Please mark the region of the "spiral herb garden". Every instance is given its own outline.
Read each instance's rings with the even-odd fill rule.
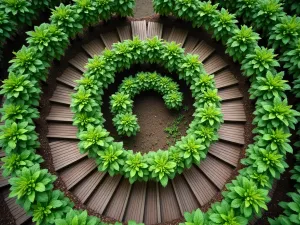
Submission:
[[[117,43],[89,60],[82,78],[77,82],[70,106],[74,114],[71,122],[78,128],[79,150],[81,154],[86,154],[96,162],[98,170],[113,177],[121,175],[131,183],[142,184],[151,180],[163,188],[173,182],[179,174],[188,173],[193,164],[199,166],[206,158],[212,144],[218,140],[218,132],[223,122],[223,116],[221,112],[221,102],[213,75],[207,74],[197,54],[185,54],[184,49],[174,42],[163,41],[158,36],[142,40],[137,37]],[[268,195],[274,183],[289,166],[286,162],[287,154],[293,153],[290,139],[300,114],[289,105],[286,93],[291,90],[298,95],[298,53],[297,48],[300,23],[297,17],[290,17],[285,14],[279,1],[269,0],[261,1],[222,1],[223,9],[216,4],[194,0],[153,0],[155,11],[164,16],[172,15],[190,23],[196,28],[203,28],[226,47],[226,52],[235,62],[240,63],[243,75],[248,78],[251,85],[249,93],[255,104],[254,118],[252,122],[255,127],[252,131],[254,138],[253,143],[247,146],[245,157],[241,162],[244,166],[222,192],[223,200],[211,204],[206,213],[198,209],[191,212],[184,212],[184,224],[207,225],[212,224],[245,225],[262,215],[271,199]],[[84,224],[89,225],[104,224],[99,218],[88,215],[87,211],[74,209],[74,204],[63,191],[54,189],[55,176],[39,165],[44,161],[37,151],[40,145],[34,121],[40,117],[38,108],[41,94],[41,82],[47,82],[47,74],[53,60],[60,60],[70,43],[68,39],[75,39],[77,34],[83,32],[84,27],[97,24],[101,20],[109,20],[112,15],[116,14],[122,17],[131,16],[134,5],[133,0],[119,1],[101,0],[97,1],[75,0],[73,4],[67,5],[62,4],[54,9],[49,24],[44,23],[28,32],[27,45],[22,47],[11,61],[8,78],[4,80],[0,94],[4,95],[4,102],[1,111],[3,124],[0,134],[0,144],[5,154],[3,158],[3,175],[9,177],[10,191],[9,197],[16,197],[18,204],[30,215],[36,224],[54,224],[59,225]],[[160,149],[143,154],[125,149],[122,142],[116,142],[104,125],[105,121],[101,108],[105,91],[115,80],[115,74],[123,72],[135,64],[157,64],[186,82],[195,100],[194,107],[193,121],[189,126],[187,134],[167,149]],[[151,90],[161,94],[167,109],[177,110],[182,107],[183,96],[178,85],[173,79],[155,72],[144,71],[124,79],[119,87],[117,92],[110,96],[110,109],[113,116],[112,122],[120,136],[127,137],[136,135],[140,130],[137,116],[133,114],[133,98],[142,92]],[[269,219],[271,225],[299,224],[299,193],[290,193],[293,202],[280,204],[285,209],[284,214],[275,219]],[[20,24],[27,23],[37,4],[33,1],[24,6],[21,0],[18,5],[28,9],[11,10],[7,7],[8,16],[20,14]],[[2,43],[13,29],[9,27],[7,16],[3,14],[1,18]],[[292,88],[285,79],[277,58],[294,78],[296,84]],[[257,43],[263,37],[268,37],[271,48],[262,47]],[[299,182],[299,169],[297,164],[293,170],[293,179]],[[298,6],[287,1],[286,5],[293,12],[298,13]],[[253,26],[237,25],[240,16],[244,22]],[[28,8],[30,4],[34,4],[33,10]],[[236,12],[232,15],[226,8]],[[10,3],[6,1],[0,5],[4,5]],[[262,31],[262,35],[254,31]],[[47,0],[43,5],[48,6]],[[135,220],[128,223],[135,224]]]

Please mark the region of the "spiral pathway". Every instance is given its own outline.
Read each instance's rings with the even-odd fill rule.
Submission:
[[[182,217],[184,211],[191,211],[207,204],[220,192],[231,177],[239,163],[240,156],[245,144],[245,134],[246,115],[244,105],[244,98],[239,88],[238,82],[229,65],[221,56],[216,53],[215,49],[199,37],[190,34],[188,30],[176,27],[165,27],[162,23],[142,21],[133,21],[129,24],[118,27],[113,31],[102,33],[97,38],[82,46],[82,51],[69,61],[69,66],[57,80],[57,86],[51,99],[51,110],[46,119],[49,131],[47,135],[51,151],[54,166],[57,173],[64,182],[69,191],[79,198],[82,203],[99,214],[121,221],[135,220],[147,224],[153,224],[171,221]],[[199,54],[199,59],[203,64],[207,73],[214,74],[219,95],[222,99],[222,112],[224,116],[224,122],[219,131],[219,140],[211,146],[207,157],[199,167],[195,166],[178,176],[164,188],[160,184],[153,182],[136,183],[131,185],[128,180],[120,176],[111,177],[105,173],[99,172],[93,159],[79,153],[77,146],[78,140],[76,136],[77,128],[71,124],[73,115],[70,109],[71,98],[70,94],[74,93],[75,81],[81,77],[89,58],[99,54],[106,48],[110,49],[115,42],[131,39],[134,35],[143,40],[149,37],[157,36],[168,41],[175,41],[185,48],[186,53]],[[18,225],[27,222],[30,217],[25,214],[24,210],[17,206],[14,199],[4,198]],[[3,187],[5,195],[8,196],[8,184],[6,179],[0,177],[0,187]],[[2,151],[0,156],[4,156]]]

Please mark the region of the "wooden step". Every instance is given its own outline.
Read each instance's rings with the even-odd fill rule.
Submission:
[[[132,32],[133,37],[137,36],[138,37],[142,40],[146,40],[147,36],[146,20],[145,22],[145,20],[141,21],[133,21],[131,22]]]
[[[208,45],[205,41],[202,41],[198,44],[197,45],[192,52],[192,54],[196,54],[199,55],[199,60],[202,62],[210,56],[215,50],[212,46]]]
[[[105,48],[105,47],[101,40],[99,39],[95,39],[86,44],[82,46],[84,50],[88,53],[90,57],[93,57],[97,55],[100,55],[101,53]]]
[[[76,80],[80,80],[82,76],[82,73],[79,72],[75,69],[71,67],[68,67],[63,73],[62,75],[57,78],[58,81],[64,84],[69,86],[69,87],[73,88],[77,86]]]
[[[115,193],[109,203],[106,210],[105,211],[105,215],[118,220],[121,221],[123,220],[127,204],[130,194],[132,186],[129,182],[127,178],[126,178],[122,180]]]
[[[143,222],[145,205],[146,193],[147,183],[145,182],[135,182],[133,185],[131,192],[130,197],[128,201],[127,208],[124,221],[133,220],[135,220],[137,222]]]
[[[74,126],[70,124],[62,123],[56,123],[50,122],[52,123],[48,123],[48,132],[47,137],[50,138],[54,138],[71,139],[77,139],[77,137],[76,135],[78,130],[77,127]]]
[[[119,35],[119,37],[122,43],[124,40],[128,40],[132,39],[131,26],[129,25],[125,25],[127,26],[123,26],[117,27],[117,31]]]
[[[79,53],[75,56],[75,57],[70,60],[69,61],[70,64],[79,70],[84,73],[86,70],[86,68],[85,67],[88,62],[88,58],[89,58],[86,53],[81,52]]]
[[[147,187],[147,192],[145,206],[145,211],[144,220],[145,224],[154,224],[161,223],[161,213],[160,200],[159,189],[159,185],[157,182],[153,181],[149,181]]]
[[[172,181],[173,186],[177,200],[178,203],[180,208],[180,209],[182,216],[184,212],[190,212],[196,209],[200,206],[195,197],[195,196],[190,188],[188,184],[182,175],[177,175]]]
[[[233,74],[229,69],[226,69],[222,71],[216,74],[215,73],[215,78],[216,86],[217,88],[221,88],[233,85],[238,84],[238,81]]]
[[[185,53],[192,53],[196,46],[199,41],[200,40],[196,37],[194,36],[188,36],[186,39],[184,46],[183,46],[185,50]]]
[[[46,120],[51,121],[59,121],[72,122],[73,120],[74,113],[71,111],[70,107],[69,107],[65,105],[57,104],[53,103],[51,106],[51,108],[49,114],[46,118]]]
[[[222,190],[227,181],[230,177],[233,170],[230,166],[222,161],[215,158],[209,155],[207,155],[207,158],[201,162],[199,167],[206,176],[220,189],[218,190]]]
[[[148,22],[147,34],[148,38],[154,38],[152,37],[157,36],[158,38],[162,38],[163,26],[163,24],[155,22]]]
[[[10,211],[10,212],[14,219],[16,223],[16,225],[20,225],[24,223],[25,222],[30,219],[30,216],[26,214],[25,210],[20,206],[16,203],[16,199],[14,198],[8,198],[8,193],[5,198],[5,201]]]
[[[97,166],[94,159],[90,159],[86,158],[75,165],[69,166],[71,167],[66,168],[61,172],[59,173],[61,177],[68,189],[68,190],[75,186],[78,183],[83,179],[97,167]]]
[[[238,164],[240,156],[241,150],[242,152],[242,147],[235,145],[231,143],[221,142],[223,141],[218,141],[210,146],[209,153],[209,154],[213,155],[226,162],[236,167]]]
[[[234,101],[230,101],[222,102],[221,109],[221,110],[223,114],[224,121],[232,121],[245,122],[246,120],[246,116],[244,106],[242,101],[240,100],[232,100]]]
[[[168,184],[166,187],[162,187],[160,184],[159,190],[160,194],[161,206],[161,212],[162,222],[170,221],[176,219],[174,218],[178,218],[179,215],[181,215],[180,209],[177,201],[176,196],[173,189],[171,181],[170,180]]]
[[[226,123],[222,124],[219,130],[219,137],[220,139],[234,143],[241,144],[245,144],[244,129],[245,129],[244,124],[235,124]]]
[[[112,49],[113,44],[118,42],[120,41],[119,38],[118,33],[116,31],[113,31],[109,32],[100,34],[100,36],[102,40],[105,45],[106,48],[111,49]]]
[[[58,84],[55,91],[54,91],[53,95],[50,99],[51,102],[53,102],[65,104],[70,105],[71,101],[71,95],[76,92],[72,89],[64,85]]]
[[[112,177],[106,176],[103,182],[97,188],[93,194],[93,197],[88,200],[86,205],[97,212],[101,214],[103,214],[103,213],[114,193],[116,189],[117,188],[122,176],[118,175],[116,175]]]
[[[231,87],[227,87],[223,89],[218,90],[218,94],[222,99],[223,101],[228,100],[239,99],[243,97],[243,96],[239,89],[237,85]]]
[[[203,174],[197,169],[193,166],[192,167],[192,168],[183,172],[183,174],[194,194],[196,198],[200,204],[202,206],[209,202],[212,198],[217,192],[218,190]]]
[[[106,174],[107,173],[105,173],[95,170],[89,175],[85,178],[77,185],[72,189],[72,193],[77,196],[80,200],[81,202],[85,203],[90,196],[94,196],[92,194],[93,192],[99,184],[104,178]]]
[[[228,66],[228,65],[222,58],[222,57],[216,54],[214,54],[206,60],[205,59],[204,66],[205,71],[209,74],[213,74]]]
[[[172,27],[166,26],[164,26],[162,34],[162,39],[166,41],[168,41],[170,35],[172,31]]]
[[[169,37],[168,40],[170,42],[174,41],[175,42],[176,42],[181,48],[184,44],[188,34],[188,30],[175,27],[173,27]]]
[[[62,141],[57,141],[51,142],[49,143],[50,149],[52,156],[54,167],[56,171],[61,169],[85,157],[88,154],[81,154],[79,151],[78,146],[78,142],[76,141],[72,141],[64,140]]]

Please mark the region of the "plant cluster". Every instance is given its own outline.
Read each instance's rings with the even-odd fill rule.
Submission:
[[[28,214],[32,215],[34,223],[46,225],[55,224],[79,224],[78,221],[86,221],[86,225],[101,224],[98,220],[94,224],[92,218],[83,213],[74,211],[76,215],[66,216],[73,206],[69,199],[61,192],[53,189],[53,184],[56,179],[47,169],[41,169],[39,164],[43,161],[40,155],[36,154],[36,150],[39,146],[38,136],[35,130],[34,120],[40,116],[37,109],[41,92],[39,83],[46,80],[49,67],[54,59],[59,59],[63,54],[69,43],[68,39],[83,30],[81,29],[102,19],[107,19],[114,14],[124,15],[132,15],[134,0],[104,1],[75,0],[73,5],[60,5],[61,9],[65,7],[69,10],[55,9],[52,13],[50,25],[45,23],[34,28],[34,31],[28,32],[27,46],[23,46],[21,50],[15,53],[15,58],[11,61],[12,65],[8,68],[9,76],[3,83],[1,93],[5,99],[1,113],[1,121],[5,121],[4,125],[0,126],[0,142],[1,148],[7,155],[2,159],[3,163],[4,176],[12,176],[9,180],[11,186],[9,197],[17,197],[17,203],[21,205]],[[0,41],[3,45],[5,39],[11,37],[12,33],[17,30],[19,24],[29,24],[39,10],[52,6],[61,1],[35,0],[30,1],[20,0],[3,0],[0,4],[1,11],[0,16]],[[92,17],[86,16],[87,10],[95,11]],[[84,123],[85,114],[81,113],[80,122]],[[60,221],[66,217],[66,221]],[[80,219],[75,218],[77,214]]]
[[[240,173],[232,183],[226,185],[228,190],[223,193],[224,199],[219,203],[214,203],[211,208],[207,213],[202,213],[198,210],[185,214],[186,224],[246,224],[256,215],[260,215],[262,209],[267,209],[267,203],[271,200],[268,196],[268,191],[272,186],[274,179],[278,179],[288,165],[285,162],[287,152],[293,152],[292,148],[289,143],[290,129],[294,129],[299,113],[292,109],[287,103],[285,91],[290,89],[287,81],[283,80],[283,73],[275,71],[279,64],[275,58],[274,50],[265,48],[259,47],[258,42],[260,38],[257,33],[253,32],[252,28],[244,26],[240,28],[236,25],[232,25],[236,27],[224,36],[230,36],[226,43],[227,52],[237,61],[242,65],[243,74],[249,78],[251,82],[251,97],[256,100],[256,105],[255,118],[253,122],[256,127],[253,131],[255,135],[253,145],[248,146],[246,153],[246,158],[241,162],[246,166],[238,172]],[[280,30],[276,24],[280,23],[284,14],[282,10],[281,3],[277,0],[265,0],[261,1],[253,0],[241,0],[235,1],[228,0],[224,1],[217,1],[231,11],[237,11],[238,16],[245,16],[245,21],[250,22],[255,30],[263,29],[266,36],[271,31],[272,27],[285,35],[290,35],[288,32]],[[212,5],[210,1],[204,2],[197,0],[193,0],[195,7],[190,7],[186,4],[186,13],[197,11],[196,16],[189,21],[196,27],[203,26],[207,31],[214,33],[222,29],[221,25],[214,27],[213,22],[215,17],[225,9],[217,10],[218,4]],[[168,1],[168,7],[164,8],[163,3],[159,4],[163,11],[169,10],[168,13],[181,18],[176,9],[177,1]],[[211,78],[207,77],[199,81],[202,86],[207,86]],[[290,27],[297,27],[297,19],[290,19]],[[290,52],[291,56],[286,59],[289,63],[293,63],[292,54],[296,56],[297,52]],[[297,36],[296,31],[291,31],[292,35],[289,40],[295,40],[291,37]],[[265,26],[261,28],[255,20],[259,19],[259,24]],[[158,6],[155,11],[160,14],[160,9]],[[205,134],[211,133],[206,129]],[[298,66],[296,62],[294,71]],[[292,223],[281,223],[284,224],[294,224]],[[295,180],[299,177],[295,175]],[[160,0],[153,0],[161,2]]]
[[[205,74],[202,64],[198,61],[198,57],[190,54],[184,55],[184,50],[174,43],[163,42],[156,37],[143,41],[135,37],[133,40],[128,40],[114,45],[112,50],[106,50],[102,54],[89,61],[86,72],[76,88],[77,92],[73,94],[71,106],[74,113],[74,122],[83,112],[87,115],[92,115],[95,120],[91,120],[85,124],[78,125],[79,130],[78,135],[80,142],[79,147],[81,153],[86,153],[96,159],[99,171],[107,171],[110,175],[121,174],[128,178],[131,183],[138,181],[145,181],[152,179],[160,182],[163,186],[167,185],[169,179],[173,179],[175,175],[182,172],[184,168],[189,168],[194,164],[199,165],[200,161],[205,158],[210,144],[218,139],[217,132],[223,119],[220,109],[220,99],[217,95],[213,77]],[[157,63],[167,68],[170,72],[176,71],[180,78],[191,84],[191,89],[196,101],[195,106],[194,120],[189,127],[187,136],[183,137],[165,151],[150,152],[144,155],[125,150],[122,143],[115,142],[103,126],[100,113],[93,112],[101,112],[101,96],[104,88],[114,81],[114,74],[121,71],[136,62],[144,62]],[[162,76],[156,73],[148,73],[142,72],[133,77],[124,79],[117,92],[111,96],[110,105],[114,117],[113,122],[119,134],[127,136],[135,135],[139,130],[137,118],[132,112],[134,96],[142,91],[154,90],[163,95],[166,106],[171,109],[179,109],[182,105],[183,96],[179,91],[179,86],[170,78]],[[86,80],[92,80],[96,85],[90,85],[90,82],[82,82]]]
[[[134,96],[144,91],[153,90],[163,95],[163,98],[168,109],[173,109],[177,110],[182,106],[183,96],[179,91],[179,87],[172,79],[168,77],[164,77],[156,73],[145,73],[141,72],[136,75],[136,77],[129,77],[123,80],[123,81],[119,88],[119,91],[111,96],[110,107],[111,105],[111,110],[114,116],[113,121],[119,135],[124,135],[129,137],[136,134],[140,128],[138,124],[136,115],[133,115],[133,100]]]

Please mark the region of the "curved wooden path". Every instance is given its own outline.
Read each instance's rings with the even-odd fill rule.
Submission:
[[[55,169],[69,190],[75,195],[88,207],[103,215],[122,221],[134,220],[148,224],[153,224],[170,221],[180,218],[185,211],[191,211],[208,203],[216,194],[222,190],[238,164],[241,152],[245,143],[244,137],[246,118],[243,102],[243,96],[238,87],[238,82],[227,63],[216,53],[214,48],[198,37],[190,35],[188,31],[177,27],[165,27],[161,23],[141,21],[134,21],[129,25],[118,27],[114,31],[100,34],[98,38],[83,46],[82,51],[69,61],[69,66],[61,76],[57,78],[58,84],[56,89],[50,100],[52,105],[47,120],[49,132],[47,136],[49,141]],[[207,159],[203,161],[199,167],[195,166],[178,176],[165,188],[154,182],[129,184],[128,180],[120,176],[111,177],[105,173],[99,172],[93,159],[88,159],[86,155],[80,154],[77,147],[78,141],[76,137],[77,128],[71,124],[73,115],[70,109],[71,93],[74,93],[75,81],[81,77],[88,59],[100,53],[106,48],[111,48],[112,44],[119,41],[130,39],[134,36],[139,36],[142,40],[156,35],[168,41],[175,41],[183,46],[187,53],[194,53],[199,55],[199,60],[203,62],[206,72],[215,75],[216,85],[219,91],[219,95],[222,99],[222,111],[224,115],[224,122],[219,131],[220,140],[211,146]],[[16,220],[16,224],[21,224],[29,219],[21,208],[16,206],[13,199],[5,198],[6,202]],[[0,187],[8,193],[7,180],[0,178]]]

